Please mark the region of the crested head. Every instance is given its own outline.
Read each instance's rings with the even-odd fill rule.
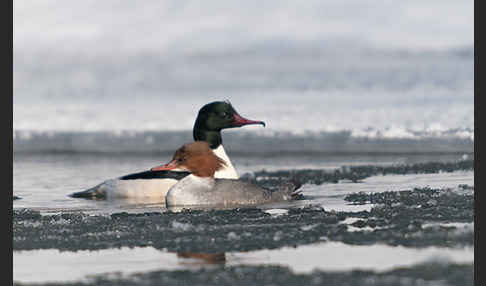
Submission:
[[[222,129],[233,128],[254,124],[260,124],[265,126],[265,122],[261,121],[250,120],[242,117],[238,113],[233,107],[229,101],[215,101],[205,105],[200,109],[194,125],[193,136],[195,141],[205,141],[209,143],[211,148],[217,148],[222,142],[220,132]]]
[[[178,168],[186,170],[199,177],[214,177],[215,172],[223,168],[226,164],[223,160],[214,154],[207,142],[201,141],[196,141],[184,145],[177,150],[170,163],[157,167],[151,169],[155,171],[160,170],[169,170]]]

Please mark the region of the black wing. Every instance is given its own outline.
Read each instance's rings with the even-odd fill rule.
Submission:
[[[174,179],[179,180],[190,174],[190,172],[182,171],[154,171],[148,170],[150,171],[145,171],[137,173],[126,175],[118,179],[122,180],[146,179]]]

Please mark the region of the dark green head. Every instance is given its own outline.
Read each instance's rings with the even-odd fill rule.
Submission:
[[[260,124],[264,126],[266,124],[262,121],[249,120],[239,115],[229,102],[223,101],[219,101],[205,104],[199,111],[193,130],[193,136],[195,141],[205,141],[209,143],[212,148],[217,148],[222,142],[220,132],[222,129],[239,127],[252,124]]]

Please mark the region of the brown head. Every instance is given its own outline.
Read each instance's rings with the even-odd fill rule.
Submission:
[[[151,169],[153,171],[170,170],[178,168],[181,169],[186,170],[199,177],[214,177],[214,173],[222,168],[226,165],[224,161],[213,153],[207,142],[201,141],[197,141],[183,145],[176,151],[171,161],[167,164],[155,167]]]

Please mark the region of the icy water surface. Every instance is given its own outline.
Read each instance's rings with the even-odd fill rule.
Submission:
[[[22,198],[13,202],[13,208],[29,208],[39,210],[46,213],[64,211],[85,211],[107,213],[122,211],[163,211],[166,207],[157,201],[118,200],[108,201],[94,201],[68,197],[71,193],[87,189],[109,179],[145,170],[170,160],[172,154],[109,154],[105,153],[95,154],[88,153],[48,154],[29,154],[20,153],[14,154],[13,175],[13,194]],[[279,156],[262,157],[257,155],[251,156],[230,156],[240,175],[263,170],[321,169],[332,170],[345,166],[410,164],[433,161],[438,162],[453,162],[472,155],[456,154],[359,154],[341,155],[296,153]],[[369,178],[358,184],[350,183],[316,185],[304,185],[302,191],[312,198],[305,201],[288,204],[287,207],[311,203],[316,203],[326,207],[332,206],[337,195],[338,197],[338,209],[345,208],[340,199],[349,193],[361,191],[375,191],[398,190],[424,186],[439,187],[455,187],[459,184],[473,185],[473,171],[466,172],[424,175],[398,176],[388,176]]]
[[[258,275],[259,271],[269,271],[269,277],[280,271],[287,271],[288,279],[281,285],[291,285],[292,278],[316,280],[318,275],[344,275],[358,270],[365,271],[374,279],[401,269],[420,272],[421,266],[438,267],[436,280],[447,279],[458,285],[472,279],[469,270],[474,263],[474,247],[472,237],[474,226],[468,201],[473,193],[474,170],[436,171],[432,173],[375,174],[356,181],[341,179],[320,184],[305,181],[302,188],[304,200],[260,206],[262,210],[222,213],[169,213],[161,202],[145,202],[125,200],[89,200],[70,198],[68,194],[90,187],[107,179],[143,170],[170,159],[170,154],[96,154],[84,153],[38,154],[16,153],[14,157],[14,195],[22,198],[13,201],[14,210],[18,211],[14,228],[13,274],[15,283],[37,283],[83,281],[89,285],[98,285],[97,279],[122,279],[105,281],[106,285],[129,285],[149,281],[148,285],[157,285],[161,280],[157,275],[177,277],[168,285],[177,285],[181,278],[201,280],[208,275],[214,277],[240,271],[248,271],[249,275]],[[355,166],[370,166],[381,167],[407,165],[425,166],[429,162],[453,163],[472,158],[470,154],[432,154],[290,154],[279,156],[231,156],[234,165],[243,177],[265,179],[264,169],[271,175],[280,170],[294,171],[312,169],[332,172]],[[364,204],[347,197],[352,194],[369,194],[410,190],[415,192],[414,188],[425,189],[426,198],[423,202],[412,194],[397,196],[402,199],[408,196],[418,202],[388,203],[384,209],[366,199]],[[461,194],[468,196],[465,201],[447,205],[449,195],[462,200]],[[404,274],[409,279],[425,279],[420,274]],[[40,216],[21,211],[25,208],[39,212]],[[348,277],[344,281],[361,281],[357,278]],[[440,191],[428,194],[427,188]],[[212,275],[205,271],[215,271]]]
[[[264,250],[245,252],[231,252],[212,255],[219,260],[198,259],[196,255],[192,257],[184,253],[172,253],[155,249],[151,247],[110,249],[95,251],[63,252],[54,249],[17,252],[14,257],[14,280],[33,283],[60,281],[71,281],[82,280],[92,275],[117,272],[126,275],[143,271],[212,268],[222,265],[230,266],[249,265],[279,265],[286,266],[296,273],[309,273],[314,270],[332,271],[369,270],[385,271],[398,267],[408,266],[419,263],[435,261],[454,263],[472,263],[474,254],[472,248],[460,249],[453,249],[433,247],[418,249],[382,245],[364,246],[351,246],[343,243],[331,242],[290,248],[286,247],[275,250]],[[30,268],[33,263],[39,267]],[[49,264],[43,264],[42,261],[49,261]]]

